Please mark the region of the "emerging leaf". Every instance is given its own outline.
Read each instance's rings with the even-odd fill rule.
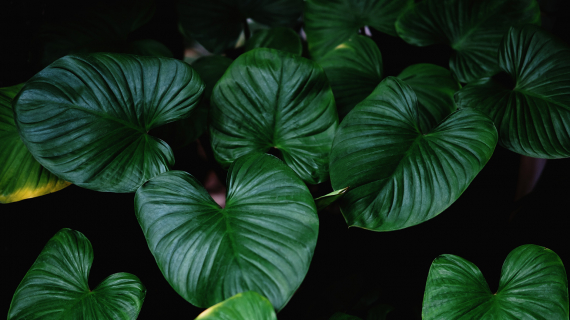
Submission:
[[[249,292],[240,293],[209,308],[200,314],[195,320],[277,320],[277,318],[273,307],[269,301],[264,297],[253,291],[247,291]]]

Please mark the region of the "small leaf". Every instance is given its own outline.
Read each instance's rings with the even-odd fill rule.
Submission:
[[[531,157],[553,159],[570,157],[570,46],[537,27],[531,25],[521,28],[512,28],[504,38],[499,51],[499,66],[514,80],[512,87],[507,87],[493,79],[485,79],[469,85],[457,92],[456,97],[458,107],[476,109],[488,115],[493,121],[499,133],[499,143],[504,147],[514,152]]]
[[[245,51],[249,51],[258,48],[271,48],[295,54],[300,56],[302,52],[302,45],[301,40],[297,33],[293,29],[284,27],[275,27],[277,28],[265,29],[261,29],[255,32],[253,36],[246,42]]]
[[[38,162],[59,177],[82,187],[98,191],[115,192],[133,192],[143,183],[154,176],[169,169],[174,162],[172,151],[166,143],[147,134],[149,130],[167,123],[187,117],[199,100],[203,90],[203,83],[189,65],[174,59],[116,54],[97,53],[84,56],[65,56],[31,78],[14,100],[15,121],[24,143]]]
[[[300,178],[280,160],[268,154],[257,154],[237,159],[229,169],[227,181],[228,190],[225,208],[220,208],[200,183],[189,174],[179,171],[169,171],[150,180],[137,191],[135,198],[135,211],[151,252],[164,276],[177,293],[194,305],[201,307],[209,307],[241,292],[253,290],[268,298],[277,310],[282,309],[300,285],[308,270],[316,243],[318,231],[318,218],[315,205],[309,190]]]
[[[426,320],[441,319],[569,319],[569,305],[567,276],[561,260],[556,253],[546,248],[535,245],[523,245],[511,251],[503,264],[498,292],[492,294],[486,281],[478,268],[472,263],[460,257],[452,255],[441,255],[433,261],[429,271],[423,302],[422,318]]]
[[[306,182],[316,184],[328,179],[328,160],[332,142],[338,124],[338,120],[333,95],[326,76],[321,67],[309,60],[296,55],[273,49],[259,48],[243,54],[236,59],[215,86],[211,97],[210,128],[212,147],[216,159],[222,166],[227,167],[238,158],[246,154],[272,152],[279,153],[285,163],[289,166]]]
[[[40,165],[33,157],[20,138],[14,120],[14,115],[11,104],[12,100],[22,88],[23,84],[5,88],[0,88],[0,149],[2,152],[0,154],[0,203],[9,203],[40,196],[58,191],[71,184],[59,178]]]
[[[315,203],[318,211],[322,210],[342,197],[349,188],[350,187],[348,187],[338,190],[337,190],[322,196],[315,199]]]
[[[71,320],[75,319],[96,320],[132,320],[136,319],[141,309],[145,296],[146,290],[138,278],[130,273],[116,273],[106,278],[95,289],[90,290],[88,286],[88,278],[93,259],[93,251],[89,240],[80,232],[62,228],[55,236],[50,239],[18,287],[13,297],[8,314],[8,320],[25,319],[60,319]]]
[[[247,291],[249,292],[240,293],[209,308],[200,314],[195,320],[277,320],[277,318],[273,307],[269,301],[264,297],[253,291]]]
[[[409,85],[394,77],[388,77],[362,102],[357,105],[344,119],[336,133],[330,158],[330,168],[331,182],[334,189],[351,186],[340,201],[341,210],[349,226],[356,226],[375,231],[387,231],[400,229],[418,224],[434,217],[451,205],[463,192],[490,158],[497,142],[497,132],[489,118],[474,110],[461,110],[450,115],[429,132],[421,132],[420,125],[421,113],[430,111],[418,107],[416,95]]]
[[[318,60],[328,52],[357,34],[359,29],[365,26],[371,27],[379,31],[395,36],[396,32],[394,28],[394,23],[400,14],[405,11],[413,5],[414,0],[309,0],[305,2],[304,14],[305,30],[307,37],[309,51],[313,59]]]
[[[449,44],[455,51],[450,60],[450,69],[457,75],[459,82],[468,83],[495,74],[500,71],[497,61],[497,52],[502,36],[514,25],[520,26],[528,23],[535,24],[540,24],[540,10],[537,0],[423,0],[401,15],[395,24],[398,35],[408,43],[418,46],[425,46],[440,43]]]

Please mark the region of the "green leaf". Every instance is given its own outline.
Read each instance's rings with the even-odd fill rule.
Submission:
[[[490,76],[500,71],[497,62],[497,51],[502,37],[512,25],[520,26],[528,23],[535,24],[540,24],[540,10],[537,0],[482,0],[478,1],[466,0],[423,0],[400,16],[395,24],[398,35],[408,43],[418,46],[425,46],[438,43],[448,44],[455,50],[450,60],[450,68],[457,76],[460,82],[468,83],[483,77]]]
[[[264,153],[271,150],[280,152],[283,160],[289,166],[306,182],[316,184],[328,179],[328,164],[332,141],[338,124],[338,120],[333,95],[326,76],[321,67],[309,60],[295,55],[274,49],[258,48],[238,57],[215,86],[211,99],[210,122],[210,131],[213,150],[217,160],[222,166],[227,167],[236,159],[244,155],[254,153]]]
[[[199,42],[209,51],[216,54],[222,53],[227,49],[235,46],[239,36],[243,30],[243,26],[247,18],[271,27],[292,27],[301,15],[304,0],[211,0],[207,1],[199,0],[180,0],[178,4],[179,25],[184,34],[191,36]]]
[[[269,301],[264,297],[253,291],[247,291],[249,292],[240,293],[209,308],[200,314],[195,320],[277,320],[277,318],[273,307]]]
[[[315,199],[315,203],[318,211],[319,211],[325,208],[331,204],[335,202],[341,198],[349,188],[350,187],[347,187],[342,189],[334,191],[322,196]]]
[[[394,23],[400,14],[405,11],[413,5],[414,0],[307,0],[305,3],[304,14],[305,30],[307,37],[309,51],[313,59],[319,59],[339,45],[357,34],[359,29],[365,26],[371,27],[379,31],[395,36],[396,32],[394,28]]]
[[[361,318],[343,313],[339,312],[334,313],[329,320],[362,320]]]
[[[383,76],[383,70],[381,53],[374,41],[369,38],[364,36],[356,35],[336,47],[325,55],[322,59],[318,60],[319,65],[323,68],[328,78],[335,97],[338,112],[341,119],[345,117],[354,106],[366,98],[382,80]]]
[[[162,55],[170,50],[158,43],[151,44],[147,42],[155,40],[141,40],[145,43],[137,41],[128,43],[128,35],[149,21],[154,14],[155,4],[153,0],[122,0],[111,3],[96,3],[88,5],[88,10],[83,11],[69,19],[62,21],[57,20],[44,24],[39,32],[38,38],[41,44],[42,53],[41,64],[44,68],[56,60],[66,55],[73,54],[84,54],[94,52],[109,52],[141,54],[141,50],[147,51],[145,55],[149,54],[150,46],[155,46],[154,53],[160,52]],[[163,46],[159,49],[155,48]]]
[[[47,194],[58,191],[68,186],[70,183],[59,178],[41,166],[33,157],[21,140],[14,121],[14,116],[11,104],[12,100],[24,85],[22,84],[10,87],[0,88],[0,149],[2,152],[0,154],[0,203],[10,203]]]
[[[207,129],[208,119],[208,115],[210,107],[210,97],[214,86],[229,66],[234,60],[223,56],[215,55],[200,57],[191,66],[198,74],[204,83],[205,87],[203,97],[193,110],[188,118],[176,121],[157,128],[151,132],[156,136],[165,141],[174,149],[179,149],[186,146],[193,141],[201,136]]]
[[[98,53],[85,56],[67,56],[57,61],[30,79],[14,100],[15,121],[24,143],[39,163],[62,179],[92,190],[111,192],[133,192],[143,183],[157,174],[167,171],[174,161],[171,149],[166,143],[147,134],[149,130],[169,122],[187,117],[199,99],[204,87],[198,75],[186,64],[177,60],[165,58]]]
[[[472,108],[477,109],[488,115],[495,122],[500,138],[499,143],[504,147],[517,153],[536,158],[561,158],[570,157],[570,46],[564,43],[536,26],[529,25],[522,28],[512,28],[504,38],[499,51],[499,62],[501,67],[514,81],[513,86],[507,87],[493,79],[484,79],[466,87],[456,93],[456,100],[459,108]]]
[[[179,171],[172,171],[159,175],[143,185],[135,195],[135,211],[151,252],[164,276],[177,293],[194,305],[201,307],[209,307],[238,293],[253,290],[268,298],[277,310],[283,308],[301,283],[308,270],[316,243],[318,231],[318,219],[314,202],[307,187],[294,172],[279,160],[271,155],[258,154],[240,158],[230,166],[227,181],[228,191],[225,208],[220,208],[200,183],[189,174]]]
[[[415,64],[405,69],[396,77],[402,80],[414,90],[418,100],[419,116],[419,127],[422,132],[427,132],[436,126],[445,118],[457,109],[454,100],[454,95],[461,87],[458,81],[454,79],[450,71],[442,67],[430,64]]]
[[[275,28],[258,30],[246,43],[245,47],[245,51],[249,51],[258,48],[270,48],[280,50],[291,53],[296,54],[300,56],[302,53],[302,47],[301,40],[297,33],[293,29],[284,27],[277,27]]]
[[[422,318],[426,320],[435,319],[516,319],[568,319],[569,315],[568,288],[567,276],[562,262],[556,253],[546,248],[535,245],[523,245],[510,252],[503,265],[498,291],[494,294],[489,290],[488,285],[480,271],[474,264],[460,257],[452,255],[441,255],[433,261],[429,271],[423,302]]]
[[[12,300],[8,314],[8,320],[25,319],[53,319],[72,320],[76,319],[97,320],[107,319],[112,320],[132,320],[136,319],[141,309],[145,297],[146,289],[137,277],[128,273],[116,273],[103,280],[95,289],[91,290],[88,285],[88,278],[93,259],[93,250],[90,242],[82,233],[68,229],[63,229],[50,239],[16,290]]]
[[[429,132],[421,132],[419,124],[420,114],[428,109],[418,108],[416,95],[408,85],[395,77],[388,77],[376,88],[374,92],[350,112],[339,127],[333,143],[330,167],[332,187],[336,189],[346,186],[351,186],[340,201],[341,210],[349,226],[356,226],[375,231],[387,231],[400,229],[418,224],[434,217],[444,210],[458,198],[490,158],[497,142],[497,133],[492,123],[486,116],[475,110],[462,110],[452,114]]]

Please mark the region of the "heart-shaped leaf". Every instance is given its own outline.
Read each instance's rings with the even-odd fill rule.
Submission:
[[[249,51],[258,48],[270,48],[280,50],[291,53],[296,54],[300,56],[302,53],[302,45],[300,37],[293,29],[284,27],[275,27],[277,28],[265,29],[261,29],[255,32],[253,36],[246,42],[245,51]]]
[[[408,43],[418,46],[425,46],[438,43],[448,44],[455,50],[450,60],[450,68],[457,76],[460,82],[468,83],[480,78],[496,74],[500,70],[497,64],[497,50],[503,35],[514,25],[535,24],[540,24],[540,10],[537,0],[423,0],[400,16],[395,24],[398,35]]]
[[[508,87],[493,79],[485,79],[467,86],[456,93],[456,100],[459,108],[470,107],[481,111],[486,114],[494,121],[500,136],[499,143],[507,149],[527,156],[539,158],[559,158],[570,157],[570,46],[555,38],[536,26],[529,25],[522,28],[512,28],[505,37],[499,51],[499,62],[501,67],[514,81],[513,85]]]
[[[204,88],[199,76],[186,64],[175,59],[99,53],[85,56],[67,56],[57,61],[30,79],[14,100],[15,120],[23,141],[39,163],[59,177],[85,188],[110,192],[133,192],[143,183],[154,176],[167,170],[174,162],[172,151],[166,143],[147,134],[153,128],[188,116],[198,101]]]
[[[71,184],[57,177],[41,166],[33,157],[21,140],[14,121],[14,116],[11,104],[12,100],[24,85],[22,84],[5,88],[0,88],[0,149],[2,152],[0,154],[0,203],[10,203],[51,193],[62,189]]]
[[[318,219],[314,202],[306,186],[295,173],[278,159],[268,154],[258,154],[240,158],[230,166],[227,180],[228,192],[225,209],[220,208],[200,183],[188,173],[172,171],[159,175],[143,185],[135,195],[135,211],[149,247],[166,279],[179,294],[191,303],[200,307],[209,307],[238,293],[253,290],[268,298],[277,310],[283,308],[305,277],[315,248],[318,231]]]
[[[498,291],[493,295],[490,290],[488,285],[480,271],[474,264],[460,257],[452,255],[442,255],[435,259],[430,268],[423,300],[422,319],[540,319],[548,320],[563,319],[568,319],[569,315],[568,285],[566,273],[562,262],[556,253],[546,248],[535,245],[523,245],[510,252],[503,265]]]
[[[279,152],[285,162],[306,182],[316,184],[328,179],[328,160],[332,142],[338,124],[338,120],[333,95],[326,76],[321,67],[309,60],[295,55],[274,49],[258,48],[239,56],[217,83],[211,96],[210,127],[212,145],[217,161],[226,168],[236,159],[250,153],[264,153],[271,150]]]
[[[68,229],[63,229],[50,239],[18,287],[13,297],[8,314],[8,320],[25,319],[47,319],[124,320],[132,320],[136,319],[141,309],[145,296],[146,290],[138,278],[130,273],[116,273],[106,278],[95,289],[90,290],[88,284],[88,278],[93,259],[93,249],[88,239],[80,232]]]
[[[198,316],[195,320],[277,320],[276,314],[272,305],[266,298],[253,291],[247,291],[249,292],[240,293],[207,309]]]
[[[373,93],[351,111],[340,125],[333,143],[330,168],[333,189],[351,186],[340,200],[341,211],[349,225],[377,231],[397,230],[418,224],[434,217],[444,210],[458,198],[490,158],[497,142],[497,134],[492,122],[484,115],[474,110],[462,110],[452,114],[429,132],[422,132],[419,125],[420,113],[428,111],[418,107],[416,95],[408,85],[395,77],[388,77],[375,89]]]
[[[341,43],[358,34],[358,30],[364,26],[368,26],[385,33],[396,36],[394,24],[399,15],[413,5],[414,0],[309,0],[305,2],[304,14],[305,30],[307,37],[309,51],[313,59],[318,60]]]
[[[206,1],[200,0],[180,0],[178,4],[179,25],[186,35],[191,36],[203,45],[208,51],[218,54],[223,53],[226,49],[234,47],[242,31],[247,18],[271,27],[292,27],[301,15],[304,0],[210,0]]]

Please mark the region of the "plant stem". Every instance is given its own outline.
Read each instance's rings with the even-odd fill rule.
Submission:
[[[251,34],[250,33],[249,24],[248,26],[247,18],[244,18],[243,21],[244,34],[245,38],[246,41],[250,39]]]

